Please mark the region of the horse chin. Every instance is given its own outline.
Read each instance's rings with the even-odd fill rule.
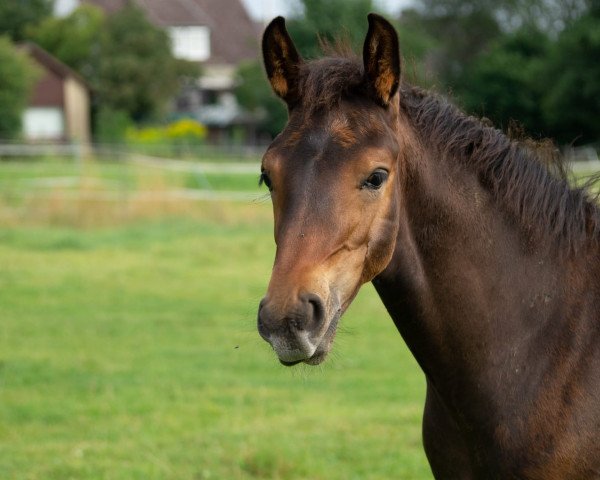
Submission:
[[[313,356],[308,359],[304,361],[305,364],[313,366],[316,366],[322,363],[326,359],[328,352],[316,352]]]

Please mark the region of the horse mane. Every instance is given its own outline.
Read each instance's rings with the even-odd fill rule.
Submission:
[[[549,240],[565,251],[575,252],[591,242],[600,241],[600,208],[590,193],[588,186],[575,187],[570,184],[564,159],[550,141],[536,142],[526,139],[517,140],[490,126],[488,121],[468,116],[440,95],[403,83],[400,88],[400,107],[424,144],[431,146],[441,158],[456,158],[469,168],[475,169],[481,183],[504,209],[517,219],[526,233],[540,240]],[[310,112],[334,108],[342,99],[364,95],[365,91],[363,65],[359,58],[343,45],[325,46],[331,56],[303,63],[299,72],[299,89],[303,95],[303,106]]]
[[[574,187],[569,181],[568,169],[563,156],[550,141],[537,142],[530,139],[514,139],[480,119],[465,114],[443,97],[413,86],[403,85],[400,94],[400,105],[422,140],[433,147],[440,156],[457,159],[477,172],[480,183],[492,193],[494,197],[520,224],[525,231],[539,240],[550,240],[566,252],[575,253],[591,241],[595,243],[600,239],[600,209],[590,193],[588,186]]]

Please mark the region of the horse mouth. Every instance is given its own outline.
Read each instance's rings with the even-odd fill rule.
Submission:
[[[281,364],[287,367],[291,367],[301,363],[304,363],[308,365],[315,366],[320,364],[326,359],[328,352],[320,352],[316,351],[312,356],[307,359],[288,362],[283,360],[279,360]]]
[[[304,363],[312,366],[316,366],[324,362],[328,355],[336,333],[338,323],[341,316],[341,310],[338,311],[333,318],[332,318],[328,327],[317,347],[314,353],[309,358],[291,361],[279,360],[281,364],[287,367],[291,367],[300,363]]]
[[[303,362],[309,365],[314,366],[321,364],[326,358],[328,354],[328,351],[325,351],[321,352],[317,351],[313,356]]]
[[[298,360],[290,362],[289,362],[279,359],[280,363],[285,366],[288,367],[294,366],[298,364],[303,362],[305,360]]]
[[[308,365],[315,366],[320,364],[326,359],[328,352],[326,351],[316,351],[312,356],[306,359],[297,360],[293,361],[286,361],[279,359],[279,362],[283,365],[287,367],[291,367],[299,364],[304,363]]]

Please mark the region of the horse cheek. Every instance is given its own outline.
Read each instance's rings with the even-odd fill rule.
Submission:
[[[379,225],[374,234],[368,241],[367,249],[363,271],[361,278],[361,283],[367,283],[384,270],[390,262],[394,252],[398,230],[398,224],[386,219],[378,220]]]

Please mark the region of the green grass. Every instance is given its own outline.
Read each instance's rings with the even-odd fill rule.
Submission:
[[[181,214],[197,216],[198,206],[193,199],[194,190],[202,190],[207,194],[222,192],[228,197],[228,192],[240,192],[243,199],[268,200],[267,188],[258,186],[259,163],[246,163],[244,171],[202,172],[164,168],[131,162],[85,160],[79,163],[68,159],[32,159],[27,161],[0,161],[0,225],[20,225],[24,224],[62,226],[94,227],[126,223],[143,219],[162,217],[166,215]],[[198,164],[190,161],[190,167]]]
[[[265,192],[268,190],[263,186],[260,190],[258,185],[260,169],[257,167],[256,172],[252,173],[236,174],[228,174],[208,173],[200,175],[196,174],[188,174],[186,185],[187,188],[206,188],[219,191],[223,190],[230,191],[248,191]]]
[[[81,162],[71,159],[52,158],[48,159],[41,159],[33,158],[28,160],[8,161],[0,162],[0,182],[5,183],[19,181],[35,180],[40,178],[67,177],[77,178],[81,175],[87,174],[96,176],[101,179],[121,181],[130,177],[130,173],[125,162],[111,161],[104,162],[86,161]]]
[[[332,356],[322,367],[282,367],[255,330],[255,309],[266,288],[273,252],[270,204],[230,205],[198,204],[198,214],[175,218],[140,221],[116,227],[79,229],[40,224],[16,225],[0,229],[0,479],[328,479],[431,479],[421,444],[420,426],[425,380],[370,285],[366,285],[342,321]]]
[[[0,162],[0,479],[178,479],[431,479],[431,474],[422,449],[420,429],[425,380],[370,285],[365,286],[341,322],[331,357],[323,366],[283,368],[255,330],[256,307],[266,287],[273,258],[272,215],[269,202],[230,204],[168,200],[164,193],[183,188],[262,192],[257,186],[257,173],[241,174],[175,172],[119,162],[77,162],[49,159],[42,161]],[[86,195],[108,191],[124,193],[108,200]],[[139,192],[156,192],[156,198],[137,197]]]
[[[163,187],[213,190],[220,191],[259,191],[258,180],[260,171],[258,160],[248,163],[257,165],[255,171],[240,173],[201,173],[152,168],[124,161],[84,161],[80,163],[71,159],[53,159],[45,160],[34,159],[27,161],[0,162],[0,195],[21,191],[25,188],[78,188],[82,184],[90,184],[113,190],[124,190],[147,189],[155,186],[158,178]],[[190,161],[190,168],[197,163]],[[58,182],[52,185],[52,179]]]
[[[257,188],[257,174],[198,174],[168,171],[115,162],[75,162],[52,159],[41,161],[0,162],[0,480],[105,479],[157,479],[190,480],[213,479],[431,479],[421,443],[420,425],[425,380],[370,285],[363,289],[342,320],[331,357],[320,367],[283,368],[255,330],[256,307],[266,288],[274,252],[270,203],[224,204],[165,200],[160,196],[172,188],[203,188],[262,192]],[[125,194],[109,201],[58,195],[69,188],[82,193],[120,190]],[[44,179],[79,178],[75,185],[44,186]],[[139,191],[157,191],[157,199],[136,198]]]

